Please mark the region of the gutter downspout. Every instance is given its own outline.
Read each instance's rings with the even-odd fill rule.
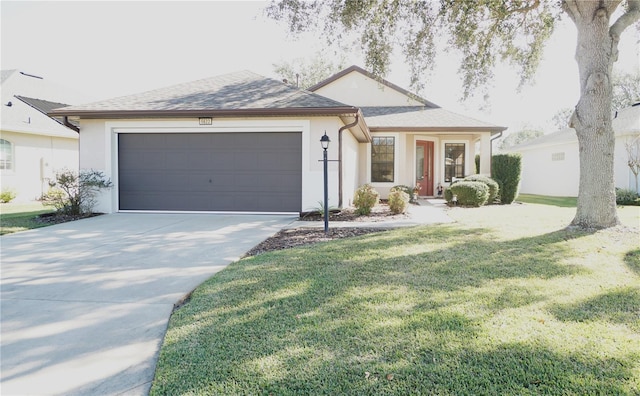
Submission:
[[[63,125],[79,133],[80,131],[80,129],[74,125],[69,122],[68,117],[69,116],[64,116],[63,119]]]
[[[359,121],[359,113],[355,113],[355,122],[342,126],[344,127],[339,128],[338,135],[338,142],[339,146],[338,161],[339,168],[338,173],[339,178],[338,183],[339,183],[338,190],[339,198],[338,207],[341,208],[343,207],[343,160],[342,162],[343,155],[343,151],[342,144],[343,146],[342,132],[346,129],[348,129],[357,125]]]

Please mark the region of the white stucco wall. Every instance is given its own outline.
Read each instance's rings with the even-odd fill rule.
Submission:
[[[521,151],[522,157],[522,171],[520,192],[526,194],[543,195],[565,197],[574,197],[578,196],[579,174],[579,154],[577,141],[557,145],[542,147],[535,147],[531,149]]]
[[[352,72],[329,84],[314,91],[316,93],[332,99],[349,105],[361,107],[372,106],[419,106],[423,104],[391,88],[356,71]]]
[[[522,155],[522,174],[520,192],[527,194],[574,197],[578,196],[579,188],[579,152],[577,140],[560,144],[533,146],[518,150]],[[627,154],[624,147],[624,142],[632,135],[616,135],[614,162],[614,182],[616,187],[621,188],[635,189],[634,177],[627,166]],[[564,160],[559,158],[564,152]]]
[[[113,181],[115,187],[102,193],[95,208],[98,212],[111,213],[118,211],[117,133],[156,133],[160,132],[173,133],[189,133],[200,132],[205,133],[230,132],[302,132],[302,189],[301,206],[303,211],[317,209],[323,200],[323,176],[322,151],[320,140],[325,130],[331,141],[328,152],[329,161],[338,159],[338,129],[345,124],[337,117],[316,117],[310,118],[221,119],[213,121],[213,125],[200,126],[197,119],[176,119],[82,120],[80,138],[80,168],[100,170]],[[352,165],[359,161],[358,154],[360,146],[347,129],[343,134],[344,144],[343,160],[345,164],[345,183],[343,187],[343,197],[352,197],[355,190],[358,177],[357,168]],[[328,163],[329,175],[329,206],[338,206],[338,164],[334,161]]]
[[[361,146],[367,146],[367,144],[359,143],[347,129],[343,133],[343,159],[342,163],[343,181],[343,207],[347,207],[352,206],[353,198],[356,189],[362,184],[359,173],[359,170]]]
[[[65,169],[78,171],[78,142],[77,138],[58,137],[7,131],[1,131],[0,138],[12,142],[14,163],[12,170],[1,170],[0,190],[11,190],[17,193],[15,201],[28,201],[38,199],[49,190],[48,179],[54,177],[55,172]]]

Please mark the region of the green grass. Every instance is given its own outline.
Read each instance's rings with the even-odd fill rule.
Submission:
[[[450,210],[457,224],[403,229],[266,254],[237,261],[196,289],[189,302],[174,313],[161,351],[151,395],[206,395],[215,394],[272,395],[342,394],[377,395],[435,394],[440,395],[637,395],[640,390],[640,231],[616,229],[591,233],[564,229],[576,211],[566,208],[528,204]],[[638,224],[640,208],[625,208],[622,218],[626,224]]]
[[[519,202],[528,203],[550,205],[561,207],[577,207],[577,197],[558,197],[537,195],[527,194],[519,194],[516,200]]]
[[[16,232],[47,226],[48,224],[36,221],[36,217],[41,214],[54,212],[52,207],[43,206],[40,202],[31,202],[29,203],[4,203],[0,204],[0,235],[3,235]]]

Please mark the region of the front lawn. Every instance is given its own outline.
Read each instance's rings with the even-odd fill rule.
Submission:
[[[455,207],[449,213],[458,223],[396,230],[259,255],[236,262],[197,288],[189,302],[174,312],[161,352],[151,394],[336,395],[433,395],[634,395],[640,392],[640,237],[638,226],[640,208],[625,208],[620,218],[635,229],[623,228],[594,232],[565,230],[576,209],[537,205],[521,204],[468,209]]]
[[[562,207],[577,207],[577,197],[562,197],[548,196],[528,194],[519,194],[517,198],[518,202],[538,204],[552,205]]]
[[[37,215],[54,212],[53,207],[44,206],[39,202],[30,202],[28,203],[4,203],[0,204],[0,235],[2,235],[46,226],[50,224],[37,221]]]

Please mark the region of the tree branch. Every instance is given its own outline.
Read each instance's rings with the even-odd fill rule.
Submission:
[[[609,28],[610,35],[617,39],[618,39],[622,33],[626,28],[640,19],[640,0],[628,0],[628,8],[626,12],[618,18],[614,24]]]
[[[578,7],[577,0],[564,0],[562,4],[562,7],[564,10],[570,17],[574,22],[575,23],[577,23],[582,17]]]
[[[535,0],[531,5],[527,6],[517,9],[509,10],[509,14],[516,13],[525,13],[532,10],[536,9],[540,4],[540,0]]]

